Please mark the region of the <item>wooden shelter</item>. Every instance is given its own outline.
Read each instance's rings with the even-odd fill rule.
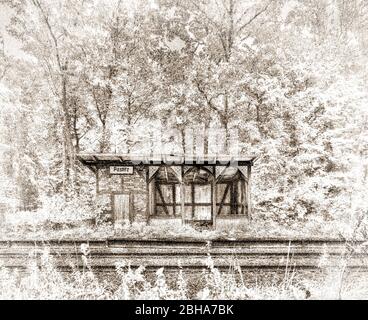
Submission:
[[[175,223],[185,223],[216,226],[220,223],[230,223],[251,217],[251,168],[256,158],[255,156],[241,156],[237,157],[225,156],[218,156],[156,155],[144,156],[121,154],[99,154],[79,154],[78,158],[81,163],[93,171],[96,176],[96,193],[98,201],[102,201],[115,224],[119,224],[136,221],[153,224],[168,221]]]

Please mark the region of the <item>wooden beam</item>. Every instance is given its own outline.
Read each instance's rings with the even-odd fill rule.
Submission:
[[[226,187],[221,201],[217,215],[219,215],[220,214],[225,200],[228,192],[230,188],[231,184],[229,182]],[[230,200],[230,205],[231,203],[231,198]]]
[[[131,224],[134,220],[135,216],[134,218],[133,208],[134,210],[134,196],[133,192],[129,192],[129,224]]]
[[[169,213],[165,202],[164,197],[163,195],[159,184],[157,184],[155,185],[157,192],[158,190],[159,195],[161,199],[164,210],[167,215],[169,215]]]
[[[148,169],[148,182],[151,182],[153,178],[156,173],[160,168],[160,166],[152,167],[154,166],[149,166]]]
[[[157,197],[155,185],[155,181],[151,181],[152,185],[153,199],[153,207],[154,215],[158,216],[157,215]]]
[[[178,167],[180,166],[171,166],[170,168],[175,175],[178,181],[181,182],[182,178],[182,166]]]
[[[235,209],[235,202],[234,187],[234,183],[232,180],[230,183],[230,205],[231,203],[230,210],[230,214],[236,214],[234,213]]]
[[[174,183],[172,186],[173,205],[173,215],[175,218],[176,214],[176,187]]]
[[[232,187],[233,203],[233,214],[237,215],[238,213],[238,181],[236,181],[232,183]]]
[[[192,220],[194,220],[195,212],[195,186],[192,182],[191,187],[191,197],[192,213]]]
[[[96,173],[97,169],[97,167],[89,164],[83,163],[82,164],[86,166],[87,166],[88,169],[94,173]]]
[[[217,190],[216,175],[216,169],[214,166],[213,171],[214,169],[212,180],[212,218],[213,227],[216,228],[216,220],[217,214],[216,210],[217,198]]]
[[[181,211],[182,225],[186,224],[185,223],[185,193],[184,176],[184,172],[185,170],[183,166],[181,168],[181,174],[182,174],[180,186],[181,198]]]
[[[168,176],[168,166],[166,165],[165,164],[164,168],[166,180],[168,182],[169,181]]]
[[[248,165],[248,173],[247,190],[247,209],[248,219],[251,220],[252,218],[252,211],[251,194],[251,165]]]
[[[149,179],[148,174],[148,170],[146,170],[146,179],[147,197],[147,217],[147,221],[149,224],[150,220],[154,214],[154,189],[153,182],[150,182]]]
[[[100,186],[99,188],[100,183],[98,182],[100,182],[99,175],[100,172],[98,168],[96,171],[96,191],[97,195],[98,195],[100,191]]]
[[[245,213],[246,207],[247,205],[246,190],[245,184],[248,183],[244,180],[241,180],[241,196],[242,208],[241,212],[243,216]]]

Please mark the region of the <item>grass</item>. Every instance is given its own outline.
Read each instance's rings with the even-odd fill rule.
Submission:
[[[68,273],[59,271],[56,267],[49,249],[45,248],[40,258],[31,253],[26,270],[22,271],[0,267],[0,299],[26,299],[85,300],[103,300],[180,299],[243,299],[368,299],[368,281],[362,277],[347,277],[341,282],[341,275],[342,269],[332,270],[321,266],[319,271],[308,276],[303,275],[295,271],[291,262],[280,277],[267,281],[255,281],[251,283],[244,280],[246,274],[238,265],[232,265],[226,273],[216,268],[211,257],[208,258],[207,267],[193,280],[190,275],[179,268],[177,272],[167,274],[163,268],[157,269],[153,275],[147,272],[143,266],[134,269],[130,267],[128,261],[123,261],[116,266],[116,270],[112,277],[94,272],[90,266],[90,259],[87,245],[81,245],[84,268],[80,270],[71,265],[72,271]]]
[[[76,223],[55,223],[48,221],[39,221],[36,219],[32,220],[32,213],[23,214],[26,218],[19,217],[16,219],[7,219],[0,227],[0,240],[49,240],[76,239],[85,240],[115,238],[137,239],[198,239],[202,240],[256,238],[262,239],[267,238],[308,239],[321,238],[348,238],[353,229],[349,224],[333,220],[329,221],[325,221],[317,218],[312,218],[301,221],[291,221],[287,224],[282,224],[271,220],[256,218],[249,222],[230,226],[219,227],[215,230],[210,229],[202,230],[196,229],[190,226],[176,226],[163,222],[158,226],[141,223],[134,223],[116,228],[110,223],[101,223],[96,225],[88,221],[79,221]]]
[[[254,275],[244,271],[237,264],[230,265],[227,272],[218,270],[209,256],[206,268],[201,273],[189,274],[178,267],[179,272],[169,273],[161,267],[153,274],[147,271],[144,266],[134,269],[129,266],[129,261],[123,261],[118,265],[112,277],[96,272],[90,267],[91,263],[88,246],[84,244],[81,248],[84,265],[82,271],[71,265],[72,272],[64,273],[57,269],[47,247],[42,253],[41,258],[31,254],[25,271],[10,269],[0,266],[0,299],[156,299],[337,299],[368,299],[368,278],[361,273],[354,274],[346,267],[349,256],[342,256],[338,268],[331,269],[326,261],[329,257],[321,256],[319,266],[313,273],[305,274],[296,271],[288,256],[286,268],[274,279],[266,279],[265,274],[257,279]],[[207,240],[211,239],[272,238],[304,239],[309,238],[341,238],[359,240],[359,236],[368,239],[368,232],[361,222],[354,227],[338,221],[326,221],[318,219],[311,219],[300,221],[289,221],[287,225],[264,219],[254,219],[250,223],[214,230],[198,230],[188,226],[174,227],[164,223],[159,226],[151,226],[135,223],[117,228],[107,223],[96,225],[85,223],[72,224],[68,223],[54,223],[47,221],[34,219],[29,212],[24,220],[19,216],[15,219],[8,219],[1,225],[0,240],[53,240],[72,239],[87,240],[112,238],[141,239],[196,239]]]

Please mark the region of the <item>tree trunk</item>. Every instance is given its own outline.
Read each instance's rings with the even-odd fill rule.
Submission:
[[[62,97],[61,102],[63,113],[63,134],[64,156],[64,164],[63,181],[64,185],[63,186],[64,196],[68,196],[69,193],[73,190],[74,184],[74,177],[75,155],[70,126],[71,122],[71,118],[69,112],[67,104],[67,88],[66,69],[65,65],[63,69],[64,72],[62,76]]]
[[[225,148],[224,153],[226,154],[229,152],[230,148],[229,144],[230,140],[229,127],[229,114],[228,116],[229,108],[228,94],[226,91],[224,101],[224,113],[222,118],[222,122],[225,132]]]
[[[108,146],[107,130],[106,126],[106,122],[104,120],[102,123],[102,131],[100,143],[100,153],[104,153],[107,152]]]
[[[185,128],[183,125],[180,129],[181,137],[181,141],[182,149],[184,156],[186,153],[186,147],[185,138],[186,140],[185,132]]]
[[[209,152],[209,121],[207,120],[205,120],[204,127],[204,153],[206,156]]]

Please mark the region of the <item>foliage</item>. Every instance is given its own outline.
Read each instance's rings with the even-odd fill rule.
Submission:
[[[9,228],[13,227],[17,229],[22,228],[38,231],[44,229],[45,234],[53,229],[62,227],[66,228],[80,224],[81,222],[92,221],[92,225],[97,222],[103,210],[93,199],[88,199],[72,198],[67,201],[60,195],[56,195],[52,197],[46,197],[41,208],[33,212],[27,211],[20,211],[13,213],[7,213],[5,216],[5,222]]]
[[[67,198],[75,191],[83,197],[88,194],[92,176],[81,168],[75,158],[76,153],[85,151],[146,153],[155,150],[172,150],[170,128],[180,131],[178,151],[185,151],[185,128],[192,127],[198,129],[223,128],[224,151],[217,141],[212,146],[205,134],[205,150],[213,152],[230,152],[230,130],[237,129],[239,133],[239,152],[259,155],[254,174],[255,205],[257,211],[271,216],[283,223],[285,215],[296,220],[306,217],[339,218],[366,210],[367,180],[367,77],[367,4],[363,0],[323,2],[318,0],[298,1],[276,1],[260,0],[249,2],[236,0],[206,1],[185,1],[171,0],[149,1],[96,0],[82,1],[46,0],[18,1],[0,0],[1,5],[9,11],[11,20],[6,30],[20,46],[18,54],[9,55],[5,37],[0,55],[0,97],[3,108],[0,115],[1,141],[12,148],[4,160],[5,176],[15,186],[10,192],[20,208],[29,209],[41,206],[44,197],[62,194]],[[164,146],[145,146],[143,140],[150,136],[158,136],[161,131]]]
[[[1,232],[0,239],[5,240],[59,240],[68,239],[72,240],[79,239],[84,240],[118,238],[129,239],[195,239],[199,240],[224,239],[256,239],[269,238],[292,239],[343,239],[351,237],[354,233],[354,221],[326,220],[320,217],[306,218],[295,221],[286,215],[278,215],[274,217],[267,215],[261,215],[250,223],[235,224],[219,226],[214,230],[199,230],[189,226],[182,226],[162,223],[156,226],[137,223],[116,227],[110,223],[101,223],[95,224],[91,218],[95,217],[96,213],[93,209],[88,216],[83,210],[79,218],[84,220],[76,220],[72,214],[66,216],[60,213],[61,217],[55,211],[54,219],[50,220],[48,212],[30,212],[6,214],[4,223],[0,228]],[[359,235],[359,239],[365,239],[363,235]]]

